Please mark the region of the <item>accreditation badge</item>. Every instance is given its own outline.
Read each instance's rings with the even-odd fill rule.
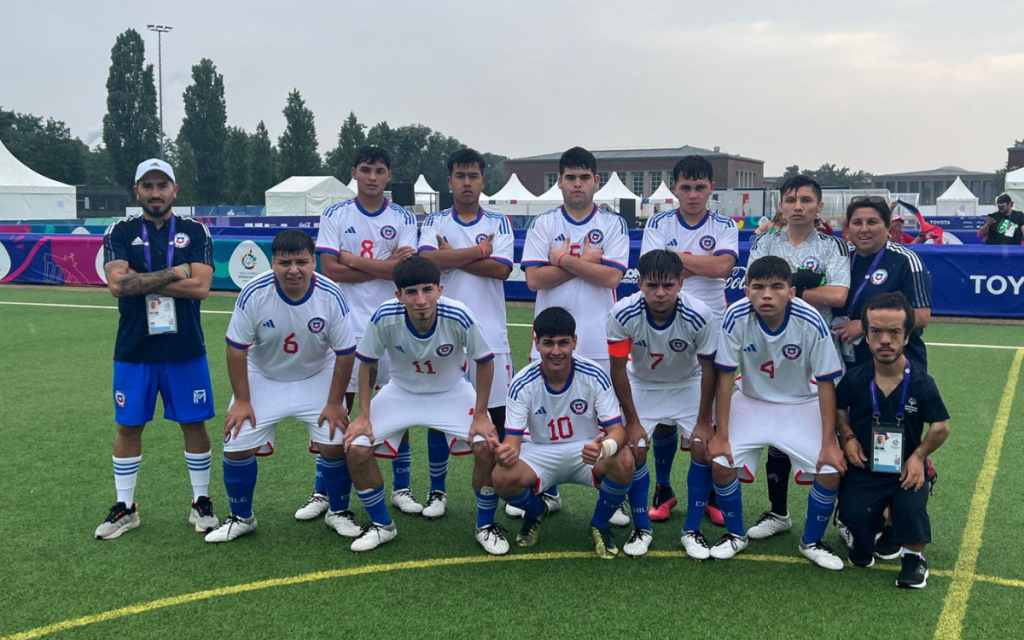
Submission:
[[[151,294],[146,296],[147,322],[149,335],[156,335],[177,333],[176,310],[173,297]]]
[[[871,468],[872,472],[902,474],[904,430],[900,425],[882,423],[875,425],[872,429],[872,453]]]

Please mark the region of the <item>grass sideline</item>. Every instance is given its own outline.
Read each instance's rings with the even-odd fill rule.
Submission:
[[[255,504],[261,527],[255,534],[223,547],[206,546],[186,523],[189,489],[178,428],[159,419],[148,428],[137,497],[143,526],[110,544],[90,539],[112,499],[110,376],[116,312],[110,310],[0,305],[0,331],[6,337],[0,367],[0,422],[6,447],[0,473],[1,538],[7,544],[0,570],[4,596],[0,612],[0,637],[142,603],[267,580],[283,584],[179,604],[56,632],[61,639],[111,636],[204,637],[217,633],[298,637],[344,632],[429,637],[513,637],[533,628],[550,637],[611,636],[660,637],[675,633],[712,637],[807,637],[932,638],[948,592],[972,498],[1015,352],[948,347],[930,349],[930,368],[952,413],[952,437],[935,457],[941,478],[930,506],[935,540],[927,555],[934,574],[925,592],[896,591],[892,570],[824,572],[798,556],[794,532],[750,545],[741,562],[693,563],[677,548],[681,511],[655,530],[654,557],[605,563],[589,558],[586,530],[595,495],[584,488],[566,487],[565,509],[543,526],[541,545],[525,554],[514,548],[507,562],[484,559],[471,534],[475,506],[469,485],[470,461],[453,458],[449,481],[449,514],[439,522],[397,516],[400,534],[395,543],[359,557],[321,523],[296,523],[291,514],[311,488],[312,458],[305,450],[304,430],[295,422],[280,430],[277,453],[262,463]],[[974,572],[1018,583],[974,582],[963,621],[963,638],[1016,638],[1024,552],[1007,542],[1017,538],[1016,489],[1024,478],[1021,406],[1012,407]],[[924,335],[929,342],[1020,345],[1019,329],[984,325],[932,325]],[[1,289],[0,301],[113,306],[115,301],[103,291]],[[228,314],[203,316],[219,415],[230,397],[221,345]],[[424,432],[414,432],[413,488],[422,498],[428,485]],[[763,482],[744,488],[748,524],[767,506]],[[525,363],[529,329],[510,328],[516,363]],[[802,526],[806,489],[790,485],[796,530]],[[212,491],[220,515],[227,513],[219,466],[215,460]],[[233,299],[215,296],[203,304],[207,311],[230,311]],[[509,307],[509,322],[528,325],[533,309]],[[685,491],[686,457],[678,456],[673,484]],[[321,580],[289,583],[287,578],[322,572],[339,573]],[[833,528],[825,540],[843,550]],[[704,522],[705,533],[716,538],[721,531]]]

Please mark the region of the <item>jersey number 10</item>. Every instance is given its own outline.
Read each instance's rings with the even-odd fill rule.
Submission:
[[[574,433],[570,416],[558,417],[557,422],[553,418],[547,425],[551,432],[550,437],[551,441],[557,441],[561,439],[569,439],[573,437]]]

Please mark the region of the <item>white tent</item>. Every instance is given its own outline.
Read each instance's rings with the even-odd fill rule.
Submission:
[[[528,202],[537,200],[537,197],[524,186],[522,184],[514,172],[505,185],[496,193],[489,197],[491,201],[509,201]]]
[[[428,182],[423,174],[420,174],[414,184],[414,189],[415,201],[417,205],[422,205],[426,211],[436,211],[438,207],[439,193]]]
[[[612,173],[610,178],[607,183],[598,190],[594,197],[595,202],[601,204],[614,204],[618,200],[624,200],[628,199],[638,201],[642,201],[641,197],[635,194],[625,186],[619,178],[617,173]]]
[[[75,187],[44,177],[27,167],[11,154],[4,144],[0,140],[0,220],[32,220],[71,219],[76,218],[76,191]]]
[[[1015,209],[1020,210],[1024,210],[1024,168],[1020,168],[1006,174],[1005,179],[1005,192],[1011,197]]]
[[[357,182],[355,178],[352,178],[348,184],[347,183],[347,187],[354,193],[358,193],[358,186]]]
[[[978,199],[958,177],[950,187],[936,199],[936,216],[972,216],[977,215]]]
[[[537,197],[537,201],[548,202],[555,202],[559,203],[563,202],[563,194],[556,181],[546,192]]]
[[[660,204],[672,204],[674,207],[676,203],[675,195],[666,185],[664,181],[662,181],[658,188],[647,198],[648,201]]]
[[[295,216],[320,215],[324,209],[333,204],[353,198],[357,194],[333,176],[294,176],[265,191],[266,205],[266,215],[271,216]]]

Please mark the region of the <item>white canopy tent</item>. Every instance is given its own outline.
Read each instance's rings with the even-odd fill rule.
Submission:
[[[506,202],[516,201],[521,202],[529,202],[536,201],[538,198],[521,183],[517,175],[513,173],[505,185],[496,193],[489,197],[491,201]]]
[[[77,217],[76,208],[76,191],[75,187],[42,176],[26,166],[11,154],[4,144],[0,140],[0,220],[32,220],[73,219]]]
[[[423,174],[420,174],[414,184],[414,192],[416,205],[422,205],[425,211],[432,212],[438,210],[439,192],[430,185]]]
[[[936,215],[941,216],[972,216],[977,215],[978,199],[962,181],[959,176],[950,187],[936,199]]]
[[[667,186],[663,180],[659,186],[647,199],[652,202],[662,204],[671,204],[674,206],[676,203],[676,199],[674,194]]]
[[[1005,179],[1005,192],[1011,197],[1015,209],[1020,210],[1024,210],[1024,168],[1020,168],[1006,174]]]
[[[265,191],[267,216],[296,216],[319,215],[329,206],[355,197],[356,193],[334,177],[330,176],[294,176]]]
[[[548,202],[559,203],[563,202],[563,194],[556,181],[546,192],[537,197],[537,201],[542,202]]]
[[[616,201],[627,200],[634,200],[639,204],[642,199],[625,186],[619,178],[618,173],[612,173],[610,178],[607,183],[598,190],[594,197],[594,201],[599,204],[610,204],[614,205]]]
[[[347,183],[347,187],[354,193],[358,193],[358,186],[357,182],[355,178],[352,178],[348,184]]]

